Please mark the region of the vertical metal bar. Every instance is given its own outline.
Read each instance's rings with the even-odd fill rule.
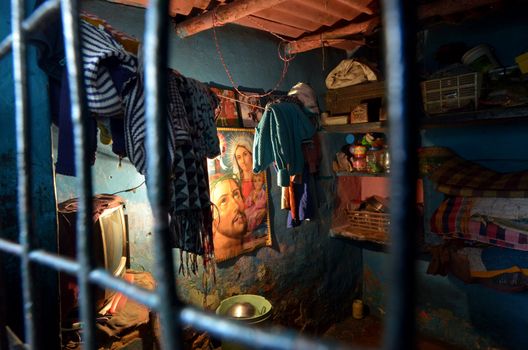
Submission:
[[[415,315],[415,270],[414,261],[415,257],[416,205],[418,118],[417,108],[418,94],[418,84],[414,70],[416,53],[414,22],[416,18],[416,5],[414,1],[400,0],[383,0],[382,6],[386,69],[389,124],[389,141],[391,153],[391,180],[390,184],[391,198],[391,236],[392,240],[389,266],[390,285],[386,326],[384,334],[384,349],[414,349]]]
[[[155,274],[158,283],[157,288],[160,304],[158,308],[162,330],[161,336],[164,349],[180,349],[182,344],[181,329],[178,316],[181,306],[176,294],[175,278],[171,247],[169,241],[168,218],[168,178],[169,170],[167,166],[167,138],[165,117],[166,113],[167,87],[166,75],[168,44],[168,0],[154,0],[149,3],[146,13],[146,25],[144,42],[145,72],[146,135],[147,149],[147,179],[148,195],[154,216]]]
[[[30,33],[46,25],[46,19],[47,19],[54,15],[55,12],[59,10],[60,0],[48,0],[37,8],[27,19],[23,21],[22,28],[25,33]],[[13,36],[9,35],[0,42],[0,59],[4,56],[10,51],[12,43],[12,37]]]
[[[80,37],[77,0],[62,0],[61,5],[67,67],[74,140],[75,170],[78,181],[79,201],[76,232],[77,232],[77,258],[80,264],[80,269],[77,275],[80,295],[79,299],[81,320],[83,324],[84,349],[91,350],[96,349],[95,338],[95,313],[93,289],[89,281],[89,273],[94,267],[92,255],[92,192],[91,169],[87,161],[89,157],[87,153],[88,128],[89,116],[86,107],[80,45]]]
[[[18,208],[19,240],[22,247],[21,265],[24,319],[25,342],[32,348],[38,348],[36,342],[36,331],[34,319],[35,303],[34,279],[32,265],[29,258],[29,253],[33,247],[32,206],[31,190],[32,186],[31,151],[31,129],[28,107],[27,78],[27,63],[25,35],[21,25],[25,15],[23,0],[12,0],[11,4],[12,16],[13,56],[14,81],[15,95],[16,127],[17,173]]]

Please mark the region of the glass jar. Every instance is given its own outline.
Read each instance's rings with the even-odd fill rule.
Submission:
[[[387,147],[384,148],[384,153],[383,162],[381,163],[385,172],[386,173],[390,173],[391,162],[390,161],[390,155],[389,151]]]
[[[377,174],[375,173],[380,173],[384,170],[383,169],[381,162],[382,152],[383,154],[383,149],[375,148],[369,148],[369,149],[366,154],[367,171],[370,173]]]
[[[367,165],[366,158],[364,157],[359,158],[353,157],[353,166],[354,170],[359,172],[363,172],[367,171]]]
[[[354,157],[354,159],[360,158],[364,158],[366,154],[367,149],[366,146],[362,145],[355,145],[353,146],[352,147],[352,153]]]

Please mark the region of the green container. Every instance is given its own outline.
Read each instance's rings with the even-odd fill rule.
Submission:
[[[232,320],[243,322],[249,325],[256,326],[261,326],[266,324],[272,314],[272,305],[268,300],[261,296],[249,294],[243,294],[230,297],[222,300],[216,311],[216,315],[227,317]],[[255,309],[255,315],[248,317],[230,317],[227,313],[232,306],[239,303],[250,303]],[[228,341],[222,340],[222,350],[247,350],[244,346],[234,343]]]

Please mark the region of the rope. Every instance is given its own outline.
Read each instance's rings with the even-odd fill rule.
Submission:
[[[236,84],[233,78],[231,73],[228,68],[221,50],[220,47],[217,36],[216,29],[218,21],[216,11],[214,8],[212,17],[213,21],[213,34],[215,42],[216,49],[219,57],[230,82],[234,89],[238,94],[247,98],[253,97],[257,97],[262,98],[270,95],[276,91],[283,81],[286,75],[290,61],[294,59],[296,55],[290,56],[286,54],[283,56],[281,53],[281,44],[289,42],[277,34],[267,30],[266,31],[279,38],[281,41],[278,46],[278,54],[279,58],[283,61],[283,68],[281,74],[281,76],[275,86],[271,90],[264,94],[256,94],[248,95],[238,89],[238,84]]]
[[[252,104],[244,101],[226,96],[222,95],[216,95],[220,98],[222,98],[224,99],[238,102],[242,104],[250,106],[256,108],[260,109],[265,110],[265,108],[261,106]],[[256,94],[252,95],[249,96],[256,98],[259,96]]]

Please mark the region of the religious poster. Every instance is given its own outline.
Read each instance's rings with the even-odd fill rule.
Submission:
[[[253,157],[252,159],[254,130],[248,129],[234,129],[218,128],[218,134],[220,141],[221,155],[212,160],[208,160],[208,169],[210,193],[213,215],[213,239],[216,261],[223,261],[254,250],[259,247],[271,245],[271,236],[268,203],[268,183],[265,171],[257,174],[253,174]]]
[[[215,112],[216,120],[216,125],[219,127],[240,127],[240,121],[237,106],[237,95],[235,91],[227,89],[212,86],[210,89],[218,96],[219,100],[219,104]]]
[[[257,126],[262,116],[264,109],[261,104],[260,99],[261,101],[259,93],[247,92],[243,92],[239,96],[239,104],[243,127],[248,128],[253,128]]]

